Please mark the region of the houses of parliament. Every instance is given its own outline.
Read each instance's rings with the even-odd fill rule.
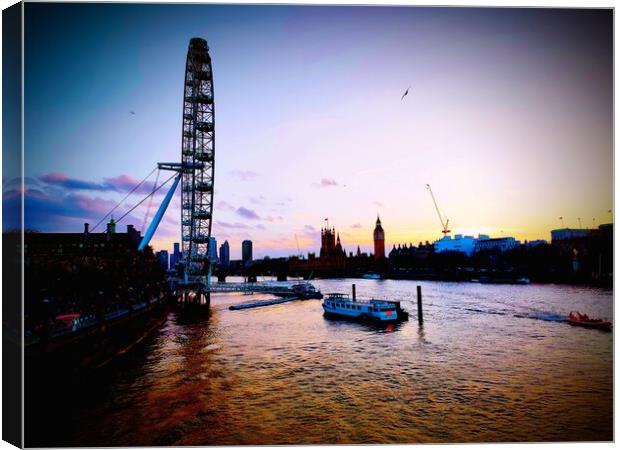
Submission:
[[[374,249],[374,255],[369,255],[361,252],[359,244],[355,253],[351,252],[347,253],[343,246],[339,235],[334,228],[328,226],[321,229],[321,246],[318,258],[315,253],[309,253],[307,259],[291,258],[289,262],[291,272],[296,272],[300,275],[314,273],[314,276],[321,276],[325,275],[336,276],[350,271],[364,273],[384,264],[386,260],[385,253],[385,234],[378,215],[373,233]]]

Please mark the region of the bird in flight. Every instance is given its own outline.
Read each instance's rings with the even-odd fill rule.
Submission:
[[[411,86],[409,86],[402,96],[401,98],[401,102],[404,98],[404,97],[408,95],[409,90]]]
[[[132,115],[135,115],[135,112],[134,111],[130,111],[131,116]]]

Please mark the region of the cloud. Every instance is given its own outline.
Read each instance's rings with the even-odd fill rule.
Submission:
[[[279,200],[274,202],[273,205],[276,206],[283,207],[287,206],[288,203],[292,203],[293,201],[294,200],[290,197],[287,197],[283,199],[279,199]],[[318,184],[314,183],[312,184],[318,187]]]
[[[248,209],[244,207],[241,207],[237,208],[236,213],[240,216],[244,218],[252,220],[257,220],[261,218],[256,214],[256,212],[255,211]]]
[[[234,229],[247,229],[251,228],[247,225],[242,223],[237,222],[233,223],[218,221],[214,223],[219,227]]]
[[[322,188],[333,187],[338,186],[338,184],[334,179],[330,178],[322,178],[320,182],[321,183],[313,183],[313,186],[318,188]]]
[[[36,229],[43,231],[68,231],[78,232],[82,230],[82,223],[87,222],[91,223],[91,228],[115,206],[115,201],[73,193],[58,196],[39,189],[26,189],[24,196],[24,210],[25,228]],[[123,219],[122,224],[132,224],[139,228],[143,222],[136,216],[131,214]],[[5,201],[20,201],[19,192],[15,191],[5,196]],[[97,231],[104,229],[101,224]]]
[[[250,197],[250,202],[254,204],[261,204],[264,202],[265,198],[265,197],[261,195],[262,196],[256,197]]]
[[[273,216],[269,216],[264,219],[269,222],[282,221],[284,220],[283,216],[279,215],[274,217]]]
[[[121,175],[114,177],[103,178],[103,182],[97,182],[75,178],[62,173],[54,172],[39,177],[39,180],[49,185],[63,188],[69,190],[82,190],[106,192],[112,192],[127,193],[136,187],[141,182],[128,175]],[[154,182],[150,182],[146,181],[136,189],[135,193],[142,194],[150,194],[154,188]],[[162,194],[166,189],[160,189],[157,193]],[[164,180],[159,180],[158,186],[162,184]]]
[[[354,224],[350,227],[353,228],[362,228],[362,225],[358,223]]]
[[[236,209],[234,206],[222,200],[223,201],[219,201],[216,205],[216,208],[224,210],[233,211]]]
[[[123,193],[128,192],[135,188],[139,183],[139,181],[127,175],[120,175],[116,177],[104,178],[104,184],[108,189]],[[144,182],[135,192],[146,194],[153,192],[154,182]],[[157,186],[161,185],[166,179],[158,181]],[[164,189],[157,192],[163,192],[166,190]]]
[[[256,229],[265,230],[266,228],[263,224],[259,224],[255,226]]]
[[[255,178],[256,178],[257,174],[256,172],[249,170],[245,171],[239,170],[233,170],[231,173],[233,176],[243,181],[249,181]]]
[[[314,238],[318,235],[318,231],[312,226],[310,225],[305,225],[303,229],[303,235],[307,237]]]
[[[59,173],[50,173],[40,177],[40,180],[51,185],[58,186],[73,190],[92,190],[101,191],[110,190],[103,185],[103,184],[71,178],[65,174]]]

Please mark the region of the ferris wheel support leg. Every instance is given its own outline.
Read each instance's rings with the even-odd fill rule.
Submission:
[[[212,285],[211,281],[212,273],[212,265],[213,264],[209,263],[207,276],[206,283],[207,292],[210,292],[211,290]]]
[[[180,172],[175,178],[174,182],[160,206],[143,238],[138,247],[138,250],[142,250],[148,245],[156,230],[161,220],[162,219],[181,178],[182,173]]]

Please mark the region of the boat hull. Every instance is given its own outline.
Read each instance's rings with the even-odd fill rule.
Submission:
[[[377,274],[365,274],[361,277],[364,279],[377,280],[381,279],[381,275]]]
[[[603,330],[604,331],[611,331],[612,324],[609,322],[587,322],[571,320],[569,318],[568,323],[573,326],[578,326],[586,328]]]
[[[601,319],[593,319],[584,314],[579,314],[581,313],[575,311],[571,311],[567,319],[568,323],[573,326],[580,326],[586,328],[597,329],[605,331],[611,331],[611,322]]]
[[[386,323],[384,324],[406,321],[408,320],[408,315],[406,312],[402,314],[402,316],[391,319],[383,319],[375,317],[369,316],[366,314],[355,316],[324,310],[324,317],[332,319],[346,320],[358,322],[369,323]]]

